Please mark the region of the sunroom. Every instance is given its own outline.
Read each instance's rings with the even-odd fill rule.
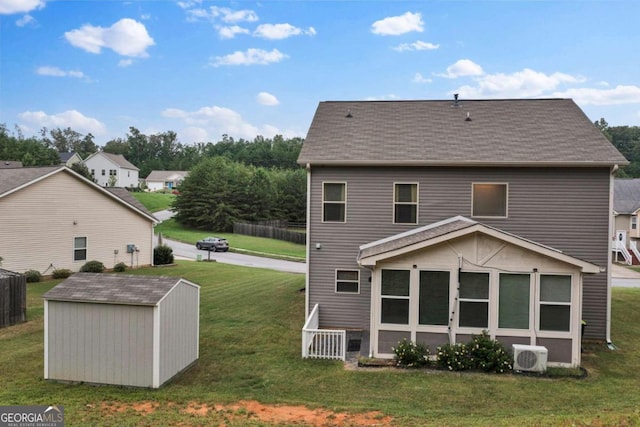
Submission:
[[[434,354],[437,346],[449,343],[468,342],[472,335],[486,331],[510,349],[514,343],[547,347],[549,366],[576,367],[580,365],[581,339],[582,285],[583,274],[601,273],[600,267],[554,249],[463,217],[459,216],[361,246],[357,263],[372,270],[371,288],[370,355],[379,358],[393,358],[392,347],[404,338],[427,345]]]

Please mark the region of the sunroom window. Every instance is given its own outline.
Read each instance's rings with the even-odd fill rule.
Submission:
[[[459,327],[488,328],[489,298],[489,273],[461,272],[459,278],[460,282],[459,303]]]
[[[561,275],[540,275],[540,330],[551,331],[562,331],[566,332],[570,331],[571,305],[571,276]]]
[[[531,282],[529,274],[513,274],[501,273],[499,277],[499,301],[498,328],[525,329],[529,329],[530,307],[530,284]]]
[[[382,269],[382,275],[381,292],[382,296],[381,307],[381,323],[398,324],[409,324],[410,288],[410,270],[396,270]]]
[[[419,296],[419,324],[424,325],[447,325],[449,320],[449,303],[450,273],[447,271],[420,271]]]

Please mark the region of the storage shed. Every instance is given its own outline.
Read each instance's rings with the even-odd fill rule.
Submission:
[[[182,278],[109,274],[76,273],[43,295],[45,315],[44,350],[44,379],[157,388],[197,361],[199,354],[199,286]]]

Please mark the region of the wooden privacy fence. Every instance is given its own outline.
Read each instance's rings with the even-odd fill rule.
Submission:
[[[1,269],[0,270],[0,328],[11,326],[26,321],[26,276]]]
[[[286,241],[298,244],[306,244],[306,234],[288,230],[285,224],[285,228],[259,224],[249,223],[234,223],[233,230],[233,234],[238,234],[269,238]]]

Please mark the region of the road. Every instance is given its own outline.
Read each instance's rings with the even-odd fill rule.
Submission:
[[[211,259],[218,262],[249,267],[271,269],[285,272],[306,274],[306,263],[274,259],[270,258],[247,255],[231,252],[212,252],[196,249],[195,244],[188,244],[168,239],[163,236],[163,243],[171,247],[175,257],[190,260],[197,260],[199,254],[203,260]],[[161,221],[165,220],[174,215],[169,211],[154,212],[154,216]],[[158,243],[156,239],[154,246]],[[153,238],[157,239],[157,235]]]

